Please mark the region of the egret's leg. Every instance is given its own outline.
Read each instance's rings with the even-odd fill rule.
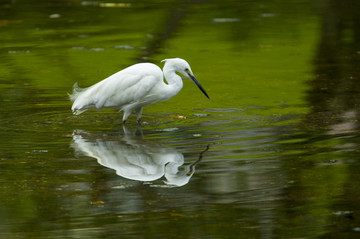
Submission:
[[[131,111],[124,111],[123,118],[123,124],[125,124],[127,119],[130,115],[131,113]]]
[[[122,128],[123,126],[123,131],[125,136],[132,136],[132,135],[131,131],[127,128],[125,124],[123,124]]]
[[[142,115],[143,107],[140,108],[136,110],[137,115],[137,119],[139,126],[141,123],[141,117]]]

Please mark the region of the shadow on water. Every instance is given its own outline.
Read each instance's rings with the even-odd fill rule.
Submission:
[[[150,182],[158,180],[164,176],[166,179],[164,183],[170,187],[175,186],[183,186],[187,184],[195,172],[195,166],[201,161],[204,152],[208,150],[209,146],[200,154],[198,160],[184,166],[184,156],[175,149],[154,143],[148,140],[144,140],[142,131],[139,126],[134,134],[125,126],[123,126],[124,135],[109,133],[105,134],[90,134],[83,131],[75,130],[73,134],[73,142],[72,146],[76,152],[91,157],[96,158],[98,163],[108,168],[114,169],[119,176],[128,179],[145,182]],[[155,181],[151,186],[160,186]]]
[[[307,95],[307,99],[311,110],[308,115],[306,123],[321,130],[328,130],[330,134],[339,133],[353,130],[360,127],[353,124],[360,119],[360,114],[359,110],[360,100],[358,96],[360,92],[360,85],[359,81],[360,75],[360,17],[358,13],[360,9],[360,3],[353,1],[348,0],[344,1],[329,1],[322,13],[322,23],[317,50],[314,61],[314,76],[316,77],[309,81],[310,89]]]

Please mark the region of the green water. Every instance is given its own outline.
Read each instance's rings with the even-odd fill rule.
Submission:
[[[0,0],[0,238],[360,238],[360,160],[359,156],[360,58],[360,4],[356,1],[228,1],[160,1]],[[121,125],[122,114],[112,110],[90,111],[73,117],[68,96],[74,83],[87,87],[136,62],[152,62],[162,67],[161,59],[181,57],[189,62],[194,73],[210,96],[210,101],[189,80],[185,80],[183,90],[172,99],[144,108],[142,126],[138,129],[134,115],[129,118],[127,128]]]

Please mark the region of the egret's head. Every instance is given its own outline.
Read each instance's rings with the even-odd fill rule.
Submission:
[[[193,75],[190,66],[187,61],[184,60],[180,58],[173,58],[169,59],[166,59],[161,61],[161,62],[165,62],[165,66],[170,69],[171,69],[187,78],[190,78],[189,74]]]
[[[161,61],[161,62],[165,62],[164,69],[168,67],[178,73],[179,73],[185,77],[191,79],[199,88],[205,95],[208,99],[209,97],[204,89],[201,85],[197,80],[192,72],[191,68],[187,61],[184,60],[180,58],[173,58],[171,59],[166,59]]]

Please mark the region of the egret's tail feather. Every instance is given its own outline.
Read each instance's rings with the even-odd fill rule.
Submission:
[[[73,86],[73,92],[72,94],[68,94],[71,101],[74,102],[72,106],[72,110],[74,115],[78,115],[86,111],[88,109],[84,107],[84,103],[81,96],[82,94],[87,88],[80,88],[76,82]]]
[[[73,114],[75,115],[79,115],[87,110],[88,109],[73,109]]]
[[[79,87],[77,81],[73,86],[73,92],[72,94],[68,94],[71,101],[74,102],[78,97],[86,88],[81,88]]]

